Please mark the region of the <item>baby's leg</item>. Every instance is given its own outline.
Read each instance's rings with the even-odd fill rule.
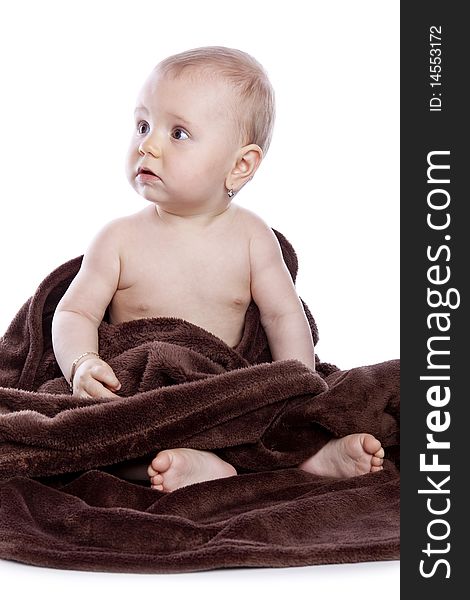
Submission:
[[[195,483],[238,475],[234,467],[211,452],[185,448],[178,448],[159,452],[148,468],[147,473],[151,480],[152,488],[161,491],[170,492],[182,487]]]
[[[352,477],[382,470],[384,451],[379,440],[370,434],[362,433],[353,434],[337,439],[332,439],[315,454],[299,465],[299,468],[313,474],[334,477]]]

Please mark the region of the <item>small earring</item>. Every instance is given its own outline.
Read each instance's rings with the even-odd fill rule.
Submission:
[[[228,197],[231,197],[229,198],[233,197],[234,193],[233,189],[229,189],[227,192]]]

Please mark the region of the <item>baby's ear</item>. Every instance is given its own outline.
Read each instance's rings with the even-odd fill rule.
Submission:
[[[256,170],[261,162],[263,158],[263,152],[260,146],[256,144],[251,144],[246,146],[242,150],[242,154],[241,159],[249,165],[251,169],[252,173],[251,177],[253,176]]]
[[[234,189],[239,189],[248,181],[252,179],[263,158],[263,153],[261,148],[255,144],[250,144],[240,149],[240,153],[231,173],[231,182]]]

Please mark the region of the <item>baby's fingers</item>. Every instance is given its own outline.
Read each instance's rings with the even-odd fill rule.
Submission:
[[[106,388],[100,381],[90,378],[81,389],[79,394],[81,398],[82,397],[99,399],[97,398],[119,398],[119,396]]]
[[[92,377],[102,383],[109,388],[117,390],[120,389],[121,385],[119,381],[113,371],[109,365],[95,365],[91,368],[90,373]]]

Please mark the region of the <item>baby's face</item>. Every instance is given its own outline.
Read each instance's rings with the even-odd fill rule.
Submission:
[[[133,188],[146,199],[156,203],[163,208],[179,214],[195,214],[206,209],[216,208],[227,202],[225,180],[233,165],[240,147],[239,132],[231,115],[230,90],[225,82],[192,77],[183,75],[175,79],[153,72],[144,85],[138,98],[135,116],[135,127],[127,158],[127,176]],[[137,175],[139,167],[149,168],[159,178],[151,178]]]

